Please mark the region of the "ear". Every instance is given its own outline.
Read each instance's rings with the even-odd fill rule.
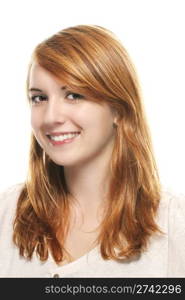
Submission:
[[[114,115],[113,120],[113,124],[117,126],[118,126],[119,120],[120,120],[120,116],[118,112],[116,112],[118,111],[114,109],[113,113]]]
[[[118,118],[116,117],[114,117],[113,122],[113,124],[117,126],[118,124]]]

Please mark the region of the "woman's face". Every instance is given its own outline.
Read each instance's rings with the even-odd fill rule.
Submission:
[[[84,95],[79,95],[77,91],[72,90],[35,62],[31,66],[29,85],[29,96],[31,103],[31,122],[33,133],[41,147],[56,164],[66,166],[81,165],[94,159],[101,156],[105,158],[106,156],[110,157],[113,148],[115,136],[115,128],[113,128],[113,123],[116,119],[111,109],[106,103],[100,104],[91,101]]]

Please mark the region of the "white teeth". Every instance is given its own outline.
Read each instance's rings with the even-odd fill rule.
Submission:
[[[50,134],[50,139],[56,141],[64,141],[64,140],[73,138],[77,136],[78,135],[80,134],[78,133],[69,133],[71,134],[67,134],[56,136],[51,136]]]

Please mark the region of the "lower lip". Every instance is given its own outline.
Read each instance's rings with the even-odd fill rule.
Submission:
[[[78,137],[81,135],[79,133],[78,135],[70,139],[67,139],[63,141],[55,141],[51,139],[49,140],[52,145],[54,146],[58,146],[71,143]]]

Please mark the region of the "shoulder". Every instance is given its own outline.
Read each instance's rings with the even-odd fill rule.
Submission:
[[[7,210],[11,211],[11,208],[16,207],[19,196],[23,188],[24,184],[25,183],[20,183],[11,186],[0,192],[0,216],[4,215]]]
[[[181,193],[174,194],[170,193],[169,194],[168,199],[169,197],[168,214],[168,226],[169,238],[177,239],[182,238],[184,238],[180,241],[183,242],[185,247],[185,195]]]
[[[163,189],[161,193],[161,201],[160,205],[159,210],[164,211],[166,210],[167,211],[168,219],[168,224],[172,226],[176,224],[177,223],[181,223],[181,221],[184,226],[185,222],[185,194],[180,193],[176,193],[172,191],[165,189]]]
[[[0,191],[0,199],[1,203],[4,201],[6,201],[6,199],[10,199],[15,198],[19,195],[24,185],[24,183],[20,183],[13,185],[9,187],[8,187],[2,191]]]
[[[176,277],[180,277],[185,276],[185,259],[184,255],[185,243],[185,195],[181,193],[175,193],[170,191],[164,190],[162,194],[159,214],[161,223],[165,224],[162,229],[167,236],[168,244],[168,276]]]
[[[158,218],[159,226],[162,226],[162,231],[165,227],[169,234],[172,232],[176,231],[180,232],[184,231],[183,234],[185,235],[185,194],[180,193],[176,193],[172,191],[165,189],[163,189],[161,193],[161,197],[160,202],[158,213]]]

